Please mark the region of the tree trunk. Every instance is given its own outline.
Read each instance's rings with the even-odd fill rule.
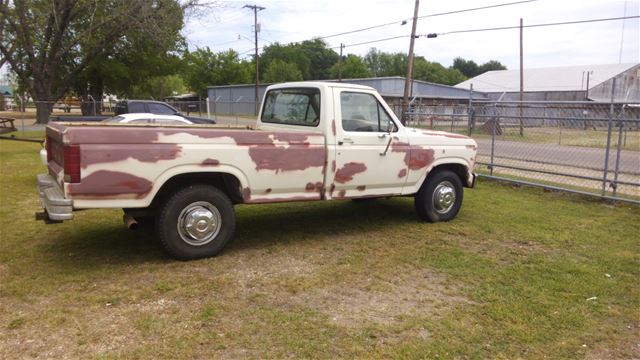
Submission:
[[[89,88],[89,92],[95,101],[95,114],[93,115],[98,115],[102,114],[102,106],[103,88],[104,88],[103,84],[103,80],[101,76],[97,76],[94,80],[94,83],[90,84]]]
[[[53,107],[53,103],[51,103],[45,100],[41,100],[35,99],[36,107],[36,112],[37,124],[47,124]]]

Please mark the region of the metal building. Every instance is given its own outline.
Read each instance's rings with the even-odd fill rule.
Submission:
[[[524,69],[523,101],[583,101],[587,100],[600,101],[610,101],[613,87],[615,101],[624,102],[640,102],[640,64],[636,63],[622,64],[592,65],[542,68]],[[456,85],[456,88],[469,89],[472,83],[475,90],[487,93],[492,99],[513,100],[519,100],[520,76],[519,69],[507,70],[490,71]]]
[[[255,115],[255,85],[251,84],[241,85],[208,86],[209,112],[221,114]],[[417,80],[414,80],[412,86],[411,103],[415,105],[437,102],[442,105],[448,104],[452,105],[467,104],[470,98],[477,99],[489,99],[486,94],[456,87]],[[403,96],[405,79],[401,77],[376,77],[378,78],[345,79],[341,82],[369,86],[375,88],[395,111],[399,112]],[[261,100],[267,86],[272,84],[262,84],[259,88],[259,95]],[[339,80],[327,80],[331,82],[336,82]]]

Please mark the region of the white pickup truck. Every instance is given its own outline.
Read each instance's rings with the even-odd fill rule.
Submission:
[[[446,221],[455,217],[461,206],[464,187],[473,187],[475,180],[473,170],[477,147],[473,139],[457,134],[404,127],[374,88],[340,83],[318,82],[301,82],[275,85],[267,88],[255,129],[197,125],[193,126],[54,123],[46,128],[46,145],[43,154],[49,171],[37,177],[40,198],[45,211],[36,213],[36,218],[49,223],[73,219],[75,209],[123,208],[125,222],[131,227],[146,219],[153,218],[158,238],[166,251],[177,259],[192,259],[212,256],[220,252],[233,236],[236,221],[233,205],[296,201],[355,199],[413,195],[418,216],[427,221]]]

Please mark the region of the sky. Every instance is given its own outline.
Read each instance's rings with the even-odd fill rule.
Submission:
[[[251,1],[233,0],[219,2],[219,6],[205,16],[188,18],[184,32],[190,50],[207,46],[213,51],[235,50],[248,59],[254,52],[253,11],[243,5],[258,5],[266,8],[258,13],[260,47],[276,42],[283,44],[321,37],[338,52],[340,44],[345,44],[344,53],[364,56],[372,47],[385,52],[408,52],[415,0],[257,0]],[[538,0],[525,3],[445,15],[431,16],[418,20],[416,34],[439,33],[437,38],[418,37],[415,41],[415,54],[450,67],[454,58],[461,57],[481,64],[490,60],[497,60],[511,69],[519,68],[519,29],[445,34],[454,31],[513,26],[518,26],[521,17],[525,25],[620,17],[627,16],[640,16],[640,0]],[[640,18],[569,25],[524,28],[524,68],[534,68],[599,64],[638,63],[640,59]],[[419,6],[418,17],[448,12],[514,2],[519,0],[465,0],[449,1],[421,0]],[[340,36],[327,36],[389,23],[382,27]],[[403,38],[360,45],[355,44],[404,35]]]

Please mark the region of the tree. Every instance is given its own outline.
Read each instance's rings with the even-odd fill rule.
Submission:
[[[130,88],[130,97],[138,99],[152,99],[161,100],[169,96],[187,93],[187,88],[182,78],[178,75],[166,75],[164,76],[155,76],[146,78],[144,81],[140,82]]]
[[[270,62],[264,73],[263,80],[268,83],[276,83],[290,81],[298,81],[303,80],[303,76],[301,72],[298,68],[296,64],[283,61],[278,59],[274,59],[274,60]]]
[[[296,46],[302,51],[309,60],[309,75],[311,80],[323,80],[331,77],[329,69],[338,62],[339,56],[336,52],[328,48],[326,42],[320,39],[306,40]]]
[[[0,0],[0,52],[27,91],[36,102],[38,123],[46,123],[54,103],[59,99],[76,83],[81,72],[116,45],[130,40],[133,33],[152,39],[163,25],[156,20],[165,18],[159,15],[169,7],[173,9],[173,16],[182,18],[185,8],[199,6],[198,1],[191,0],[181,4],[176,0],[131,0],[127,1],[113,0],[94,1],[90,0]]]
[[[371,77],[371,72],[362,58],[358,56],[353,54],[349,54],[341,64],[339,63],[334,64],[329,70],[329,72],[332,78],[336,79],[339,77],[339,73],[341,70],[342,78],[366,78]]]
[[[104,91],[121,96],[127,97],[132,96],[132,89],[140,84],[143,88],[150,79],[159,78],[176,73],[180,70],[181,58],[177,55],[185,51],[186,45],[180,33],[183,26],[182,10],[178,2],[171,0],[161,0],[156,2],[156,10],[153,21],[148,21],[146,32],[140,32],[137,28],[133,28],[125,33],[123,37],[111,47],[107,49],[84,69],[78,76],[74,84],[74,89],[77,95],[86,100],[90,96],[98,101],[96,111],[101,112],[101,99]],[[87,102],[83,108],[83,113],[88,115],[87,110],[93,109],[93,105]]]
[[[424,57],[419,56],[414,58],[414,68],[413,75],[414,79],[448,85],[454,85],[463,81],[467,78],[455,68],[446,68],[442,65],[440,63],[427,61]]]
[[[481,74],[488,71],[501,70],[507,70],[506,66],[495,60],[491,60],[479,66],[479,74]]]
[[[469,78],[477,76],[485,72],[493,70],[503,70],[508,69],[499,62],[495,60],[491,60],[481,65],[479,65],[472,60],[466,60],[460,57],[455,57],[453,64],[453,68],[458,70],[464,75]]]
[[[252,64],[241,60],[237,52],[232,50],[214,53],[207,47],[185,54],[184,60],[184,76],[186,83],[190,89],[202,96],[206,96],[207,86],[219,85],[242,84],[251,82],[252,75],[251,70]]]
[[[455,57],[453,64],[453,68],[458,70],[464,75],[469,78],[477,76],[479,73],[479,65],[472,60],[466,60],[460,57]]]
[[[302,75],[302,80],[312,80],[310,66],[311,68],[311,61],[305,53],[298,45],[294,44],[283,45],[276,42],[264,48],[263,52],[260,56],[260,72],[262,75],[262,80],[267,81],[266,77],[267,70],[272,62],[277,60],[295,66],[296,68]]]

